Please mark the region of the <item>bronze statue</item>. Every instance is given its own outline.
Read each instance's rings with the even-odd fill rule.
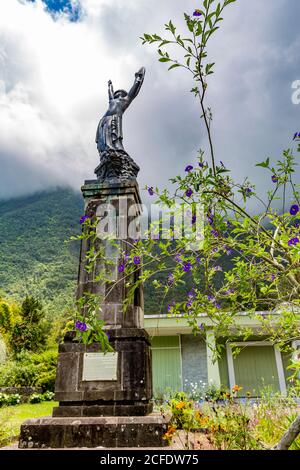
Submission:
[[[135,75],[135,80],[133,85],[128,93],[124,90],[118,90],[114,92],[111,80],[109,80],[108,85],[109,107],[107,111],[100,121],[97,129],[96,138],[97,147],[100,155],[104,152],[111,150],[118,151],[124,151],[123,143],[122,124],[122,116],[124,112],[138,94],[142,86],[145,74],[145,69],[143,66]]]

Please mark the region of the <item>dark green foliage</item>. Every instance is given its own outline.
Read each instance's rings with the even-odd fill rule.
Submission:
[[[54,394],[52,391],[48,391],[42,394],[36,393],[31,395],[29,399],[29,402],[32,404],[40,403],[45,401],[49,401],[53,400],[54,396]]]
[[[0,303],[0,328],[2,327],[3,329],[7,331],[10,330],[10,329],[12,325],[12,321],[10,309],[7,303]]]
[[[18,353],[24,350],[31,351],[38,351],[46,344],[47,336],[47,325],[42,319],[44,315],[42,308],[42,305],[36,298],[27,296],[22,304],[20,313],[21,317],[21,321],[16,322],[12,329],[10,337],[10,347],[14,353]]]
[[[39,323],[43,316],[43,313],[42,306],[41,302],[33,297],[26,296],[25,300],[22,303],[21,307],[20,314],[22,318],[25,322],[35,323]]]
[[[54,389],[56,371],[57,357],[57,351],[46,351],[40,354],[36,353],[31,354],[25,351],[15,356],[15,360],[10,360],[0,367],[0,387],[37,386],[41,387],[45,391],[53,391]]]
[[[38,351],[41,347],[45,346],[47,338],[47,331],[45,323],[32,324],[25,322],[17,322],[12,329],[12,333],[10,339],[10,345],[12,349],[15,353],[21,352],[23,350],[34,351]]]
[[[0,393],[0,408],[3,406],[13,406],[19,404],[21,401],[21,395],[19,394],[10,394]]]

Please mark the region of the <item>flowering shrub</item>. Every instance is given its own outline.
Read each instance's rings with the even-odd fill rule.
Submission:
[[[46,401],[52,401],[54,397],[54,393],[49,391],[42,394],[35,393],[30,396],[29,401],[32,404],[40,403]]]
[[[237,384],[231,391],[220,390],[213,396],[220,396],[219,400],[214,399],[200,404],[189,399],[185,392],[177,392],[162,407],[163,414],[170,411],[172,415],[168,430],[164,438],[170,442],[184,430],[185,436],[182,446],[187,449],[193,448],[194,442],[202,433],[212,449],[225,450],[248,450],[272,448],[294,419],[297,403],[293,397],[284,398],[279,394],[274,393],[266,387],[262,391],[262,397],[254,402],[250,397],[242,400],[235,397],[240,388]],[[294,443],[291,448],[296,449],[300,447],[300,437]]]
[[[171,190],[155,188],[156,203],[168,209],[170,214],[182,203],[190,220],[190,228],[178,239],[175,228],[168,228],[162,235],[164,242],[152,240],[136,246],[136,257],[142,252],[144,269],[143,282],[150,279],[157,291],[161,290],[164,298],[172,295],[172,288],[185,283],[193,286],[193,297],[187,288],[186,300],[170,302],[168,310],[169,315],[180,315],[187,318],[195,333],[202,333],[198,319],[199,314],[205,312],[211,320],[217,336],[230,336],[234,327],[237,336],[248,337],[252,332],[241,329],[235,319],[242,310],[261,324],[261,335],[267,335],[284,351],[291,352],[290,341],[299,337],[300,283],[299,186],[294,182],[297,169],[296,152],[300,151],[298,132],[293,135],[293,146],[283,151],[282,157],[274,163],[268,158],[255,166],[268,173],[270,190],[263,196],[257,192],[254,184],[246,178],[242,181],[233,180],[230,170],[222,160],[217,159],[212,132],[213,116],[211,108],[206,106],[210,76],[214,71],[214,63],[208,60],[207,44],[220,26],[225,9],[236,0],[227,0],[217,3],[212,0],[206,0],[201,9],[196,9],[193,14],[184,14],[186,30],[182,35],[171,21],[165,25],[166,35],[144,33],[142,38],[143,44],[157,44],[159,61],[170,65],[169,70],[183,68],[195,83],[191,91],[199,101],[201,116],[208,143],[208,155],[200,149],[196,160],[182,167],[184,174],[169,179],[173,186]],[[199,206],[203,208],[205,220],[203,236],[199,238],[199,227],[196,213]],[[280,315],[257,315],[257,311],[277,311],[280,304]],[[172,282],[161,282],[161,274],[169,271],[168,278],[172,278]],[[222,346],[218,345],[214,351],[216,356],[220,354]],[[230,265],[230,269],[222,269],[222,263]],[[131,270],[129,265],[124,271],[125,275]],[[172,55],[167,51],[171,44]],[[156,246],[162,251],[157,255]]]
[[[172,424],[176,429],[180,429],[189,430],[196,425],[193,406],[193,402],[187,398],[187,395],[183,392],[177,392],[174,396],[169,402],[169,408],[172,414]]]
[[[0,407],[5,406],[13,406],[19,404],[21,401],[21,395],[19,394],[8,394],[0,393]]]

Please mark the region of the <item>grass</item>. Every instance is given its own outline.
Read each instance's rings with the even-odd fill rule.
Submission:
[[[5,407],[0,409],[0,447],[11,443],[17,440],[20,431],[20,427],[23,422],[27,419],[36,418],[47,416],[51,416],[53,407],[58,405],[59,403],[52,401],[35,404],[22,404],[14,406]]]

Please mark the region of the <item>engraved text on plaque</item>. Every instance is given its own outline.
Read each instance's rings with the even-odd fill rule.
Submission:
[[[118,353],[84,353],[83,360],[83,370],[82,381],[117,381],[117,363]]]

